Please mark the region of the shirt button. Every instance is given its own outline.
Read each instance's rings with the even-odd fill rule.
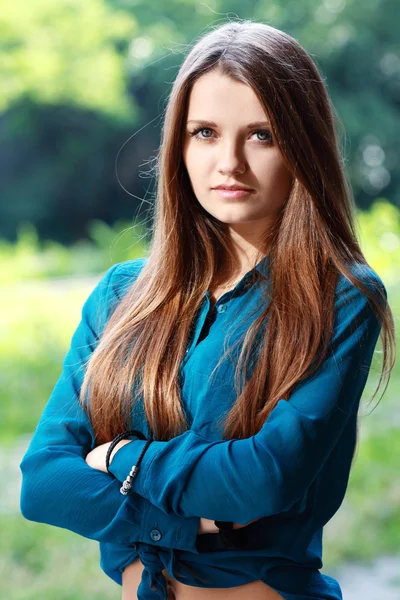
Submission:
[[[158,541],[161,539],[162,535],[158,529],[153,529],[150,533],[150,538],[154,541]]]
[[[220,304],[217,308],[217,312],[221,313],[227,310],[227,305],[225,304]]]

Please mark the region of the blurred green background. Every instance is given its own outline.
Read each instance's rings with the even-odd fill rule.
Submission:
[[[0,175],[2,186],[0,209],[0,307],[4,317],[0,323],[0,458],[4,484],[0,492],[0,597],[15,600],[97,600],[121,598],[121,589],[100,570],[98,544],[65,530],[25,520],[19,513],[20,461],[57,378],[84,300],[104,272],[113,263],[145,255],[148,242],[149,208],[156,187],[149,170],[158,147],[162,113],[172,83],[190,43],[204,30],[234,18],[251,18],[280,28],[297,38],[317,62],[346,133],[341,145],[355,195],[360,239],[368,261],[384,281],[398,330],[400,310],[400,148],[398,130],[400,98],[399,6],[397,0],[253,1],[179,0],[144,2],[140,0],[36,0],[14,0],[0,3]],[[377,384],[381,361],[381,347],[378,343],[360,410],[360,445],[343,506],[325,528],[324,571],[334,576],[354,561],[372,561],[382,556],[397,557],[400,549],[400,420],[398,406],[400,367],[397,363],[385,395],[376,409],[368,402]]]

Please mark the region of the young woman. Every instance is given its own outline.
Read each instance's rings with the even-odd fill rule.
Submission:
[[[58,380],[21,464],[22,475],[21,510],[25,518],[63,527],[100,542],[101,569],[123,587],[123,600],[175,597],[179,600],[309,600],[341,600],[340,583],[322,572],[322,529],[342,504],[357,442],[357,413],[380,332],[383,340],[383,371],[389,375],[395,361],[394,323],[383,282],[366,261],[355,235],[353,201],[339,152],[332,107],[317,67],[302,46],[285,32],[255,21],[236,21],[211,30],[193,45],[173,84],[165,116],[159,160],[153,236],[148,257],[112,265],[86,301]],[[140,465],[128,494],[125,486],[134,465]],[[129,434],[132,428],[147,437]],[[123,431],[129,436],[116,443]]]

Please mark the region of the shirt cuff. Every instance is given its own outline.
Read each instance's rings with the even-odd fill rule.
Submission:
[[[143,527],[141,532],[140,541],[156,546],[162,546],[187,551],[192,553],[199,554],[196,544],[200,519],[199,517],[180,517],[174,513],[166,514],[149,502],[149,509],[142,522]]]
[[[196,543],[200,521],[200,517],[185,517],[179,516],[174,513],[165,513],[149,502],[149,508],[143,515],[139,541],[154,545],[165,546],[198,554]],[[135,439],[124,445],[115,453],[109,467],[109,471],[122,483],[129,474],[132,467],[136,463],[147,441]],[[140,463],[138,472],[132,482],[132,490],[143,496],[144,486],[148,469],[152,461],[161,450],[167,442],[153,441],[148,447]]]
[[[120,447],[114,455],[109,467],[109,472],[113,474],[122,484],[129,474],[133,465],[136,465],[140,455],[147,441],[136,439]],[[140,492],[144,489],[142,486],[146,478],[147,471],[152,461],[156,455],[164,446],[167,442],[153,440],[145,452],[143,457],[140,462],[139,469],[135,477],[132,481],[132,489],[141,495],[144,495]]]

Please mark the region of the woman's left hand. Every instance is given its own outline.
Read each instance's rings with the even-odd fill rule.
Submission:
[[[87,454],[85,461],[90,467],[100,470],[108,474],[106,467],[106,455],[109,448],[112,442],[111,441],[100,445],[96,447]],[[115,454],[122,446],[133,441],[125,439],[126,440],[120,440],[113,450],[110,457],[110,465]]]

